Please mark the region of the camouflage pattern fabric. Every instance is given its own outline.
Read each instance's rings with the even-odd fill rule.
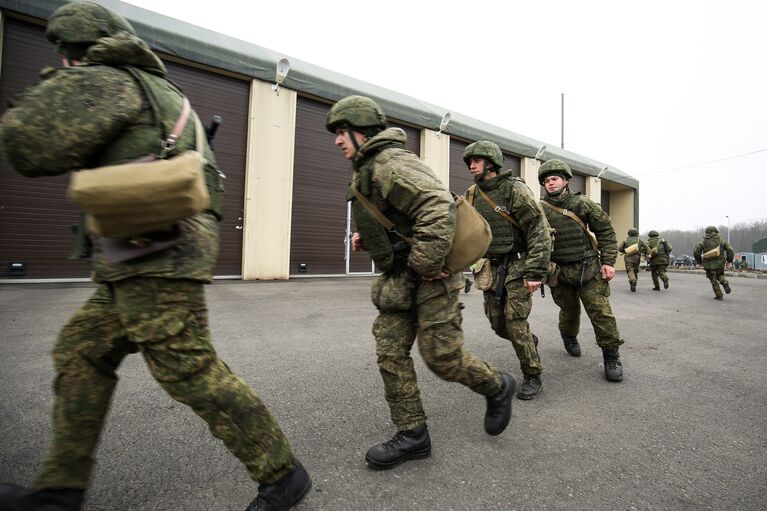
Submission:
[[[385,397],[389,405],[392,421],[400,431],[412,429],[425,423],[426,417],[421,400],[412,358],[410,354],[414,342],[418,338],[418,350],[427,366],[440,378],[449,382],[458,382],[485,396],[497,394],[501,388],[500,374],[496,369],[463,348],[463,340],[461,309],[458,297],[464,286],[464,276],[457,274],[445,279],[421,283],[416,294],[416,306],[411,308],[409,291],[404,280],[388,275],[379,276],[378,281],[394,279],[391,286],[378,283],[375,287],[386,289],[385,293],[399,300],[401,310],[397,312],[394,299],[389,301],[388,313],[380,310],[372,329],[376,344],[377,362],[384,384]]]
[[[377,278],[371,289],[371,299],[380,312],[373,325],[379,369],[384,383],[385,396],[390,408],[392,420],[399,430],[408,430],[423,424],[426,418],[421,401],[410,351],[417,337],[419,352],[427,365],[440,379],[460,383],[485,396],[497,394],[501,388],[500,372],[463,348],[462,320],[458,296],[465,283],[464,275],[456,274],[444,279],[420,282],[414,305],[402,268],[395,268]],[[355,178],[359,189],[380,211],[405,215],[412,223],[410,234],[414,241],[404,252],[407,266],[417,278],[437,276],[441,271],[455,233],[455,208],[452,196],[431,170],[413,153],[404,149],[407,135],[399,128],[389,128],[372,137],[361,146],[354,159]],[[353,208],[354,219],[365,247],[371,252],[382,253],[392,248],[375,245],[393,243],[380,229],[380,223],[359,216],[366,214],[363,208]]]
[[[724,269],[706,269],[706,276],[711,283],[715,296],[719,297],[723,297],[722,291],[720,285],[729,284],[728,280],[726,278],[724,273]]]
[[[599,272],[591,271],[592,277],[581,285],[569,283],[577,280],[581,274],[582,270],[581,264],[566,264],[560,266],[560,277],[559,284],[550,290],[554,301],[560,307],[559,322],[559,329],[561,333],[573,337],[578,336],[580,325],[581,302],[592,324],[595,334],[597,345],[601,348],[619,347],[624,342],[621,338],[617,327],[617,323],[609,302],[610,290],[609,283],[603,280]]]
[[[646,253],[647,248],[643,240],[637,236],[628,235],[630,236],[618,244],[618,252],[624,255],[624,261],[626,268],[627,276],[630,283],[636,283],[637,281],[640,269],[639,265],[641,260],[641,255]],[[627,255],[625,253],[625,249],[636,243],[638,246],[638,250],[635,254]]]
[[[510,268],[505,282],[506,296],[505,304],[499,305],[496,300],[495,288],[498,277],[499,265],[493,265],[493,285],[491,289],[484,292],[484,311],[494,332],[499,336],[511,342],[519,361],[522,373],[526,375],[540,375],[542,371],[542,366],[539,355],[534,343],[529,325],[528,318],[532,308],[532,294],[524,288],[523,279],[511,274],[519,274],[524,264],[521,260],[510,263],[510,267],[517,267],[515,271]]]
[[[661,281],[666,284],[669,280],[666,272],[667,268],[667,264],[651,264],[650,267],[652,279],[654,287],[659,287],[659,281]]]
[[[272,416],[256,394],[219,359],[211,343],[202,283],[185,280],[134,278],[108,285],[104,283],[68,322],[60,333],[53,352],[56,373],[53,437],[40,474],[35,483],[35,488],[87,488],[94,461],[93,456],[117,380],[116,370],[126,355],[140,351],[152,375],[173,399],[187,405],[208,423],[211,431],[243,463],[254,480],[267,483],[282,477],[292,468],[291,453],[287,440]]]
[[[635,283],[637,282],[640,271],[639,263],[631,263],[627,262],[625,263],[627,274],[627,276],[630,283]]]
[[[694,249],[694,257],[698,264],[702,264],[705,270],[724,270],[726,262],[733,262],[735,252],[731,245],[726,240],[722,240],[717,232],[707,232],[703,239],[697,243]],[[721,255],[717,258],[711,259],[703,261],[702,257],[702,253],[721,245]]]

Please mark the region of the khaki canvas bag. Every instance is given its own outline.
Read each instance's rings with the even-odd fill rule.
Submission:
[[[637,253],[639,249],[638,243],[635,243],[628,247],[624,250],[625,255],[629,256]]]
[[[721,254],[721,245],[722,244],[718,245],[714,248],[703,253],[701,258],[705,261],[706,261],[714,259],[719,258]]]
[[[208,207],[210,200],[204,176],[205,159],[204,155],[203,127],[195,114],[196,148],[167,159],[161,159],[151,154],[133,162],[77,171],[72,174],[67,195],[86,213],[86,226],[91,235],[115,238],[127,238],[150,232],[168,228],[180,220],[195,215]],[[180,116],[163,146],[171,150],[183,131],[191,111],[188,100],[184,96],[184,105]]]
[[[490,227],[486,220],[462,197],[451,192],[456,205],[456,230],[452,246],[446,257],[444,264],[444,270],[452,274],[460,272],[479,260],[486,252],[492,240],[492,235]],[[354,195],[372,216],[388,230],[390,231],[396,227],[370,200],[358,191],[354,181],[351,188]],[[408,244],[412,244],[412,238],[403,238]]]

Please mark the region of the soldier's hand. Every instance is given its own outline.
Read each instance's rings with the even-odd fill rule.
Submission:
[[[539,289],[542,285],[542,281],[530,281],[526,279],[523,279],[523,284],[525,288],[528,292],[532,293]]]
[[[358,232],[354,232],[351,239],[352,247],[351,247],[354,252],[362,251],[366,250],[362,242],[360,234]]]
[[[608,283],[615,275],[615,271],[613,267],[608,265],[602,265],[601,268],[601,273],[603,280],[607,281]]]

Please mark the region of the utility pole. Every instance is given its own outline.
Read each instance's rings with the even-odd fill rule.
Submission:
[[[726,216],[727,222],[727,239],[728,245],[730,242],[730,224],[729,217],[728,215]]]
[[[561,93],[561,148],[564,149],[564,93]]]

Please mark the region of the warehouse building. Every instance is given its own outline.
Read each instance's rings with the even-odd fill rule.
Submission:
[[[421,157],[454,192],[462,194],[472,182],[460,155],[468,144],[484,137],[497,142],[505,152],[506,168],[523,177],[538,195],[536,153],[544,143],[454,112],[446,129],[439,131],[445,110],[437,106],[290,58],[290,69],[282,85],[275,87],[277,63],[286,56],[267,49],[114,0],[100,2],[126,17],[165,62],[171,79],[181,86],[204,122],[215,114],[224,118],[215,140],[216,158],[226,175],[225,218],[221,224],[220,251],[215,273],[217,278],[284,279],[305,276],[338,276],[374,273],[370,258],[365,253],[350,253],[349,241],[351,225],[346,197],[350,167],[323,126],[326,113],[334,102],[350,94],[366,94],[380,103],[393,125],[402,128],[408,136],[408,148]],[[4,162],[0,163],[0,275],[3,282],[88,279],[88,261],[67,259],[71,246],[70,225],[78,223],[80,214],[65,196],[69,176],[35,179],[21,177]],[[60,65],[60,60],[44,36],[45,21],[63,1],[57,0],[0,0],[1,59],[0,64],[0,103],[5,110],[11,97],[38,79],[40,69]],[[543,157],[565,159],[576,174],[570,186],[599,202],[610,215],[619,237],[638,222],[638,180],[608,165],[562,149],[549,147]]]

